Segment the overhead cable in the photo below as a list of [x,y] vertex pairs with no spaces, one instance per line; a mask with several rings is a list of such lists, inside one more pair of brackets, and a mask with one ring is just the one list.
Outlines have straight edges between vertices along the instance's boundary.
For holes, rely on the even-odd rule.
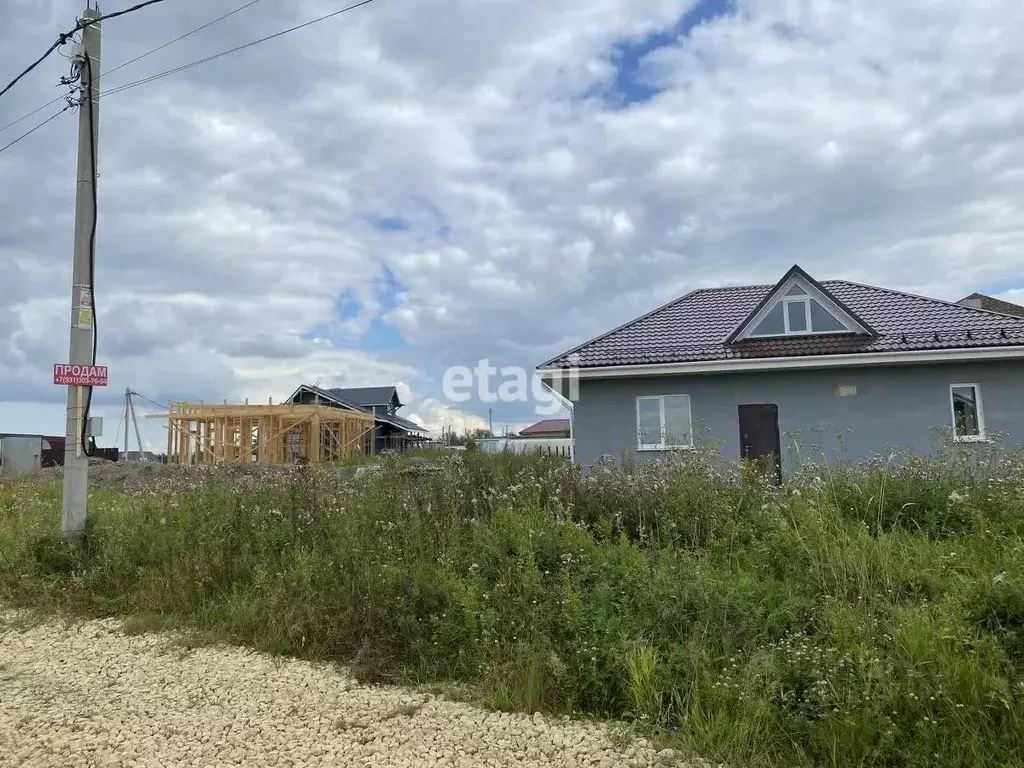
[[141,86],[168,76],[182,72],[283,36],[370,4],[375,0],[362,0],[362,1],[333,12],[281,31],[201,59],[131,82],[113,88],[101,94],[107,96]]
[[[143,59],[214,25],[262,1],[263,0],[251,0],[245,4],[167,42],[127,61],[101,74],[101,79]],[[23,116],[0,127],[0,133],[9,128],[22,122],[46,108],[63,100],[66,96],[58,96]]]
[[22,79],[36,68],[57,49],[66,43],[78,32],[86,27],[94,25],[108,19],[120,17],[158,3],[164,2],[167,0],[148,0],[129,8],[93,19],[85,19],[79,20],[73,29],[58,36],[58,38],[43,54],[20,73],[0,91],[0,98]]

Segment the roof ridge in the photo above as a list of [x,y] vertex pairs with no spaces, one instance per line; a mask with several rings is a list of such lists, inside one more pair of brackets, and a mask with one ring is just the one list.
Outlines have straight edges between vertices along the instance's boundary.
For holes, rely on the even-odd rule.
[[880,292],[898,295],[932,303],[939,304],[963,310],[991,315],[1016,321],[1024,324],[1024,317],[1017,316],[990,310],[968,306],[945,300],[890,288],[882,286],[878,286],[849,280],[836,279],[823,282],[847,284]]

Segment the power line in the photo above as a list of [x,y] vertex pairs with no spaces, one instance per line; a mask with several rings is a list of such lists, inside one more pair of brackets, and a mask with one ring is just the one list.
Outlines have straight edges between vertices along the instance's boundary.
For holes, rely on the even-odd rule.
[[56,113],[6,145],[0,148],[0,154],[12,147],[35,132],[54,120],[66,111],[71,108],[70,104]]
[[34,115],[46,108],[62,100],[65,96],[60,96],[42,105],[34,110],[11,122],[0,127],[0,132],[12,127]]
[[262,1],[260,0],[251,0],[251,1],[217,18],[143,54],[121,64],[107,72],[102,73],[101,77],[105,77],[121,69],[139,61],[176,43],[224,20]]
[[120,16],[126,15],[152,5],[166,1],[164,0],[147,0],[136,5],[123,10],[103,15],[99,19],[81,21],[74,31],[78,31],[87,27],[106,20],[116,18]]
[[20,123],[44,109],[65,99],[66,97],[62,95],[55,98],[32,111],[9,123],[0,127],[0,133],[9,128]]
[[325,15],[295,26],[222,52],[131,82],[116,87],[102,93],[101,96],[107,96],[137,87],[174,74],[184,71],[280,37],[370,4],[375,0],[362,0],[362,1]]
[[162,410],[167,410],[167,404],[162,404],[155,401],[133,390],[132,391],[133,395],[142,399]]
[[0,91],[0,98],[22,79],[36,68],[57,49],[63,45],[77,33],[83,29],[108,19],[119,17],[158,3],[164,2],[167,0],[148,0],[129,8],[94,19],[80,20],[71,31],[61,34],[55,42],[36,60],[18,75]]
[[[256,4],[263,0],[251,0],[251,1],[188,32],[141,55],[127,61],[101,74],[101,79],[105,77],[143,59],[214,25]],[[0,127],[0,133],[9,128],[25,120],[49,106],[58,102],[66,97],[59,96],[18,119]]]
[[37,67],[50,55],[70,38],[71,33],[67,33],[66,36],[62,35],[47,51],[18,75],[0,91],[0,96],[3,96],[21,80]]

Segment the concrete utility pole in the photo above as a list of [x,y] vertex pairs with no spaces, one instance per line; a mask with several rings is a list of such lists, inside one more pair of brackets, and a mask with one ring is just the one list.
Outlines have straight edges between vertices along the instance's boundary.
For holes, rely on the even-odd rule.
[[125,395],[123,413],[123,421],[125,426],[124,443],[124,460],[127,460],[127,455],[129,451],[129,444],[130,430],[129,432],[130,402],[131,392],[130,388],[126,388]]
[[[96,205],[94,197],[96,173],[94,162],[98,154],[99,103],[101,37],[101,21],[83,28],[80,66],[82,103],[79,108],[79,134],[72,295],[72,308],[69,364],[74,365],[91,365],[93,349],[93,308],[91,264]],[[62,537],[66,540],[81,539],[85,531],[88,479],[88,460],[82,440],[88,387],[68,386],[62,516]],[[99,9],[87,8],[82,16],[86,20],[98,20],[101,16]]]

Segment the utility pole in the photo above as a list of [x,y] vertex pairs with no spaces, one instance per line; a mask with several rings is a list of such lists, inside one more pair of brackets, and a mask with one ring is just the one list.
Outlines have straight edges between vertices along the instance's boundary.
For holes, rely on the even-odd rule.
[[[74,365],[92,365],[93,346],[92,250],[94,246],[96,169],[93,165],[98,154],[99,103],[101,34],[100,10],[89,7],[84,11],[83,20],[96,22],[82,29],[81,59],[80,63],[82,100],[79,109],[79,132],[72,291],[72,308],[69,364]],[[75,540],[84,537],[86,516],[88,480],[88,459],[82,439],[86,426],[83,422],[88,387],[68,386],[67,413],[62,512],[62,539]]]
[[[130,414],[132,424],[134,424],[138,449],[138,456],[140,462],[144,461],[143,450],[141,439],[141,435],[134,406],[133,396],[136,394],[129,388],[127,391],[127,407]],[[128,428],[128,414],[126,414],[126,431]],[[126,434],[126,454],[127,452],[127,436]]]
[[124,460],[127,461],[129,449],[130,427],[130,405],[131,389],[126,387],[123,416],[123,421],[125,426],[124,443]]

